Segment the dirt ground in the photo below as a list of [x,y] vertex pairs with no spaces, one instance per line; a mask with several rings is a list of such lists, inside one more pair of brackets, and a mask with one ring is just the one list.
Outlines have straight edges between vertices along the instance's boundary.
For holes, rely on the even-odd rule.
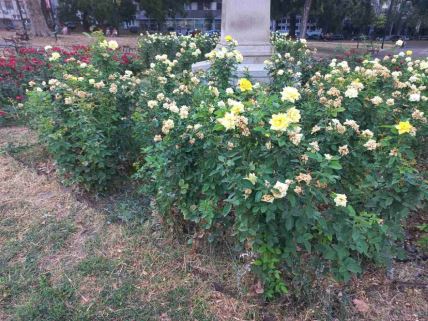
[[[240,321],[249,320],[272,321],[358,320],[363,321],[422,321],[428,319],[428,261],[393,262],[387,274],[385,269],[372,267],[360,278],[355,278],[346,285],[323,279],[302,291],[306,294],[298,299],[289,295],[270,303],[264,303],[251,291],[252,277],[242,278],[243,264],[227,251],[207,246],[199,253],[193,253],[184,240],[177,240],[162,225],[155,208],[142,201],[144,196],[125,191],[111,195],[86,199],[60,184],[55,173],[55,167],[33,132],[24,127],[0,127],[0,321],[20,320],[25,321],[37,320],[122,321],[136,320],[183,321]],[[421,220],[428,221],[427,214],[423,214]]]

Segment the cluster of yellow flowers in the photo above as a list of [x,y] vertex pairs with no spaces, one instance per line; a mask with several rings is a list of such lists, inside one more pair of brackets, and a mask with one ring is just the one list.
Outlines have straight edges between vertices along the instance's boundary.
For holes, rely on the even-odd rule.
[[271,126],[270,128],[275,131],[279,131],[282,132],[286,131],[291,124],[294,124],[299,122],[301,117],[300,112],[299,110],[294,107],[292,107],[285,113],[280,113],[272,115],[272,117],[269,122]]

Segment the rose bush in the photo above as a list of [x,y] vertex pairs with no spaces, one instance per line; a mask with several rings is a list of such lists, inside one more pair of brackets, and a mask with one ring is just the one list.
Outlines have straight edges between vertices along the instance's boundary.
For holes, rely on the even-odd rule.
[[[204,60],[204,55],[214,49],[218,41],[218,37],[202,34],[198,34],[193,37],[191,36],[183,36],[172,33],[166,35],[154,33],[156,34],[146,34],[141,36],[138,42],[139,56],[144,67],[148,69],[152,63],[156,61],[155,57],[158,55],[166,55],[169,60],[181,58],[182,69],[186,68],[190,68],[193,63]],[[183,59],[182,54],[186,54],[186,59]]]
[[[252,269],[263,282],[267,299],[285,292],[289,286],[324,275],[347,281],[353,274],[361,273],[367,261],[383,264],[403,255],[400,246],[403,235],[403,224],[410,210],[416,209],[428,197],[422,162],[426,156],[428,59],[415,60],[403,53],[390,57],[349,63],[345,60],[317,64],[303,41],[293,42],[277,36],[272,39],[276,51],[267,67],[272,79],[272,84],[260,84],[247,77],[236,78],[237,65],[243,60],[232,37],[227,37],[224,48],[206,52],[216,44],[202,36],[198,38],[154,35],[139,40],[146,53],[141,74],[123,68],[117,59],[116,44],[101,39],[90,49],[91,60],[87,62],[73,58],[63,60],[61,53],[49,52],[48,58],[54,74],[45,84],[33,84],[25,109],[48,147],[67,181],[81,184],[88,189],[102,189],[108,187],[118,175],[128,175],[131,163],[137,168],[136,178],[145,192],[153,195],[161,213],[170,224],[211,241],[232,238],[251,263]],[[192,73],[191,63],[207,58],[212,65],[208,72]]]
[[25,111],[31,125],[38,130],[41,141],[46,144],[57,164],[60,173],[67,184],[78,184],[89,190],[103,190],[108,188],[112,182],[123,176],[127,176],[135,154],[135,146],[132,140],[132,125],[131,114],[133,110],[135,89],[141,81],[130,70],[120,73],[120,61],[115,60],[117,43],[101,39],[90,48],[91,60],[78,60],[74,57],[63,57],[59,51],[48,50],[51,76],[49,80],[40,84],[29,82],[32,89],[28,94]]
[[[427,197],[427,187],[416,165],[418,159],[415,154],[426,134],[426,60],[413,62],[409,70],[411,60],[398,56],[386,61],[386,67],[377,60],[369,61],[352,71],[345,62],[338,65],[333,61],[325,75],[318,72],[306,83],[300,78],[291,79],[294,87],[287,86],[276,92],[277,81],[270,87],[253,83],[248,79],[241,79],[237,82],[228,77],[221,78],[212,75],[230,75],[236,66],[236,54],[232,45],[222,51],[209,54],[214,70],[206,74],[174,90],[151,93],[153,100],[143,100],[138,116],[143,124],[151,123],[152,144],[143,148],[144,161],[137,175],[144,181],[145,191],[153,191],[162,212],[173,224],[182,224],[182,219],[193,223],[194,235],[203,235],[212,240],[226,234],[236,237],[247,251],[253,253],[253,269],[264,281],[266,297],[270,297],[286,291],[285,279],[292,280],[310,276],[314,278],[322,274],[330,274],[341,280],[348,280],[353,274],[362,272],[362,263],[368,260],[383,264],[401,254],[398,240],[403,236],[402,220]],[[161,77],[171,78],[168,70],[160,69],[152,77],[154,82]],[[398,84],[394,71],[398,65],[405,69]],[[277,72],[283,62],[278,61],[278,67],[270,66],[270,72]],[[401,87],[399,100],[396,92]]]

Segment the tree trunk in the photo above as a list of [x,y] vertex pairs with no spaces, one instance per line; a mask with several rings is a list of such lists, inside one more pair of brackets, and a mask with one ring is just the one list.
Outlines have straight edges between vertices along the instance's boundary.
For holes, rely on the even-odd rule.
[[45,37],[50,36],[50,30],[46,22],[46,20],[42,10],[41,4],[41,0],[27,0],[25,2],[27,11],[31,24],[31,28],[33,36],[38,36]]
[[305,0],[303,14],[301,21],[300,33],[300,37],[301,39],[305,39],[306,37],[307,24],[309,16],[310,8],[311,8],[312,0]]
[[421,26],[422,24],[422,20],[420,19],[418,19],[418,21],[415,27],[416,34],[419,35]]
[[289,31],[289,36],[293,39],[297,38],[296,37],[296,15],[294,12],[289,15],[290,26]]

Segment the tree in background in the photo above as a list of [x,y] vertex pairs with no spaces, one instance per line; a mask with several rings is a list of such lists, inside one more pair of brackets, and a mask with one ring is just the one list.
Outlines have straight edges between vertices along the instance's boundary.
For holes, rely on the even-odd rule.
[[426,0],[416,0],[412,2],[414,2],[415,12],[415,18],[413,21],[413,25],[415,29],[415,34],[420,34],[421,29],[428,29],[428,1]]
[[59,13],[59,17],[61,21],[73,21],[79,18],[82,23],[85,30],[89,30],[91,25],[112,26],[118,28],[121,22],[129,22],[135,19],[136,7],[132,0],[60,0],[58,9]]
[[391,25],[390,24],[389,34],[395,33],[399,35],[420,34],[420,30],[428,27],[428,0],[415,0],[411,1],[407,0],[396,0],[396,3],[393,9]]
[[184,9],[184,4],[192,2],[189,0],[159,0],[155,1],[151,0],[139,0],[141,10],[144,10],[147,16],[155,20],[160,24],[164,22],[167,17],[175,17],[179,13],[183,13]]
[[28,16],[31,22],[31,31],[34,36],[41,36],[45,37],[50,35],[51,31],[48,26],[42,8],[42,4],[41,0],[26,0],[25,4]]
[[307,25],[309,17],[310,9],[311,11],[312,0],[305,0],[303,7],[303,13],[301,21],[300,36],[302,39],[306,38]]
[[290,37],[295,38],[296,36],[296,27],[295,29],[296,21],[296,15],[300,14],[305,0],[272,0],[271,5],[271,17],[276,20],[288,16],[290,20],[290,26],[289,33]]
[[318,25],[322,28],[325,33],[335,33],[344,32],[349,35],[352,34],[366,33],[369,26],[373,23],[375,15],[371,0],[317,0],[315,4],[313,12],[318,21]]

